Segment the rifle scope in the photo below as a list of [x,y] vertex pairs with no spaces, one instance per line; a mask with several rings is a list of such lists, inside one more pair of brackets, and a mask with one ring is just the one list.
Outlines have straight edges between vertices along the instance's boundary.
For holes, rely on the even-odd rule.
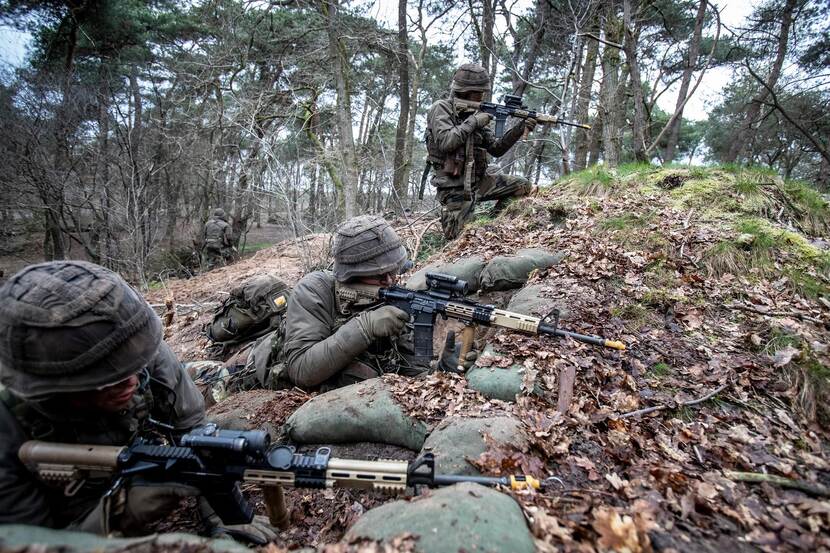
[[462,280],[455,276],[441,273],[429,272],[426,275],[426,282],[427,286],[430,291],[441,292],[453,295],[466,295],[468,290],[468,285],[466,281]]
[[182,436],[180,445],[186,447],[224,449],[244,453],[264,455],[271,443],[270,433],[263,430],[240,431],[219,429],[216,424],[210,423],[204,426],[196,428]]

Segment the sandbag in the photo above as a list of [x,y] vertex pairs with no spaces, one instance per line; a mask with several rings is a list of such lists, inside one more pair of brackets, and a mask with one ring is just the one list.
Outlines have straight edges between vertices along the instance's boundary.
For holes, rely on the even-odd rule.
[[198,551],[204,553],[250,553],[250,549],[245,546],[230,539],[209,539],[185,533],[152,534],[144,537],[130,538],[108,538],[89,533],[52,529],[35,526],[13,524],[15,525],[0,525],[0,549],[6,550],[37,551],[44,551],[48,548],[53,551],[60,551],[64,553],[104,553],[110,551]]
[[469,292],[472,293],[479,289],[480,281],[480,275],[485,265],[484,260],[478,256],[471,256],[462,258],[453,263],[433,263],[421,269],[412,275],[406,282],[406,288],[413,290],[426,290],[426,272],[437,272],[451,275],[467,282]]
[[520,421],[510,416],[475,418],[449,417],[440,423],[427,438],[420,454],[431,452],[436,456],[436,472],[443,474],[482,475],[468,460],[475,460],[488,449],[483,436],[487,433],[496,443],[526,445],[527,441]]
[[561,261],[563,254],[552,254],[542,249],[523,249],[518,251],[516,256],[498,256],[492,259],[482,271],[480,275],[480,290],[485,291],[497,291],[518,288],[525,284],[531,272],[535,269],[542,269],[553,265]]
[[542,296],[545,288],[549,288],[550,285],[536,284],[526,286],[519,290],[513,295],[505,309],[509,311],[540,317],[546,316],[555,308],[559,310],[561,320],[565,320],[568,315],[567,309],[559,302],[553,299]]
[[398,535],[411,534],[418,539],[413,540],[415,551],[426,553],[493,552],[529,553],[535,552],[534,541],[528,529],[521,509],[511,497],[489,488],[476,484],[464,483],[434,491],[431,495],[410,501],[401,500],[385,504],[367,512],[353,525],[344,538],[346,542],[361,538],[368,538],[388,543]]
[[292,441],[303,444],[315,444],[357,442],[375,442],[401,446],[416,451],[422,447],[427,433],[427,426],[422,422],[407,415],[393,397],[383,379],[374,378],[318,395],[307,402],[291,415],[284,426],[284,431]]
[[[526,369],[520,364],[514,364],[505,368],[494,366],[484,366],[477,364],[465,373],[468,387],[477,391],[487,398],[511,402],[515,401],[517,396],[525,392],[523,388]],[[498,354],[493,348],[488,342],[478,360],[483,360]],[[534,381],[533,388],[530,392],[537,395],[542,392]]]

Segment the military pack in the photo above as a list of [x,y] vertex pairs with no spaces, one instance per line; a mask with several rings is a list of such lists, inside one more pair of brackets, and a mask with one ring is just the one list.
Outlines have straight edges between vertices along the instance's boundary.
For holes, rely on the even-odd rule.
[[291,288],[283,280],[271,275],[261,275],[253,278],[232,289],[228,297],[215,311],[212,321],[205,326],[205,333],[212,342],[224,345],[232,345],[253,340],[274,330],[281,326]]

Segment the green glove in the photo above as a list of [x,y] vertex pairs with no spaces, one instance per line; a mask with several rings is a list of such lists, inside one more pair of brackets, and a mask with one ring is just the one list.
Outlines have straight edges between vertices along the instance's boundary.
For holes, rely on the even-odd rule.
[[[444,372],[459,373],[458,369],[459,363],[459,356],[461,348],[461,344],[455,342],[455,332],[451,330],[447,332],[445,345],[437,366],[437,370]],[[463,366],[465,372],[471,368],[477,359],[478,355],[477,351],[471,349],[466,355],[461,365]]]
[[492,121],[492,117],[489,113],[483,112],[477,112],[468,118],[468,120],[473,120],[474,128],[483,128],[490,124],[491,119]]
[[[174,482],[155,483],[136,478],[129,483],[128,487],[111,498],[109,531],[119,531],[127,535],[144,534],[149,524],[163,518],[178,507],[183,498],[200,495],[198,488]],[[71,525],[71,529],[103,535],[107,532],[104,525],[104,508],[102,499],[95,508],[81,520]]]
[[269,525],[268,518],[257,514],[249,524],[224,525],[219,517],[206,500],[201,499],[199,503],[199,509],[202,520],[209,529],[210,536],[214,538],[229,537],[240,542],[262,546],[277,539],[279,530]]
[[396,336],[401,335],[410,319],[409,314],[402,310],[393,306],[387,305],[374,310],[362,312],[356,318],[360,327],[370,342],[378,338]]

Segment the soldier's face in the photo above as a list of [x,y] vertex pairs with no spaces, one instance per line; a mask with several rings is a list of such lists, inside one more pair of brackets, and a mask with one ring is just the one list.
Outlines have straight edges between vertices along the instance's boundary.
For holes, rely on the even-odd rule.
[[398,272],[390,272],[386,274],[359,278],[359,281],[364,284],[375,286],[387,287],[395,285],[398,280]]
[[483,92],[479,91],[469,91],[461,95],[462,98],[473,102],[479,102],[483,101]]
[[116,413],[127,407],[139,385],[139,379],[138,375],[132,375],[125,379],[111,385],[100,388],[95,390],[73,394],[70,400],[70,404],[84,409],[104,412],[109,413]]

